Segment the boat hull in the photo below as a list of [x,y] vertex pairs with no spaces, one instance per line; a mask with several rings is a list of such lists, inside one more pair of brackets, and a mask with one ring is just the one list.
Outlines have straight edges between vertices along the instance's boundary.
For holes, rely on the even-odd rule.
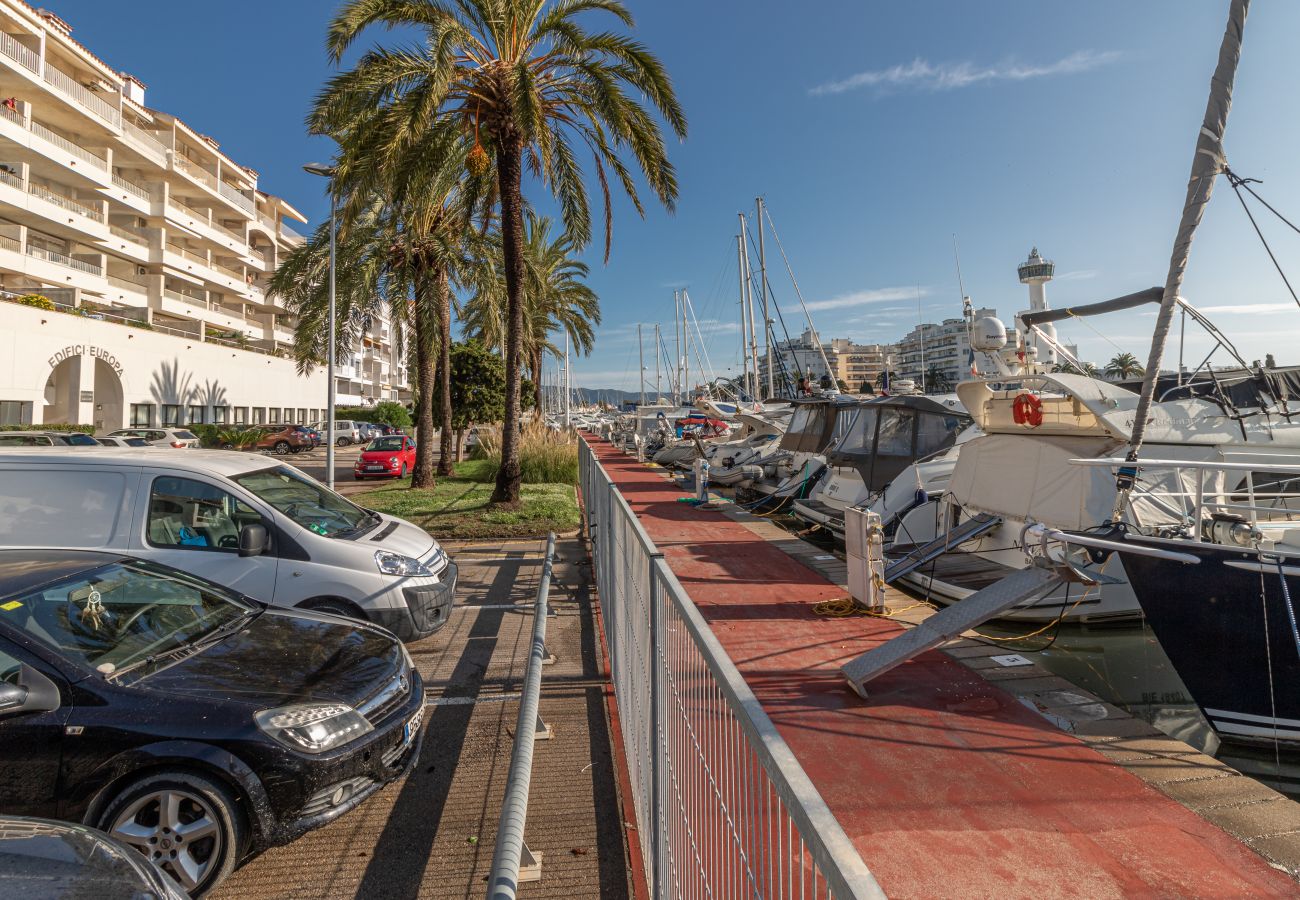
[[1300,558],[1285,559],[1282,575],[1274,561],[1261,559],[1255,552],[1214,544],[1144,538],[1129,534],[1125,541],[1193,554],[1202,561],[1195,565],[1121,553],[1135,594],[1153,630],[1184,684],[1220,738],[1228,742],[1272,746],[1276,740],[1300,750],[1300,650],[1292,630],[1283,582],[1294,600],[1300,597]]

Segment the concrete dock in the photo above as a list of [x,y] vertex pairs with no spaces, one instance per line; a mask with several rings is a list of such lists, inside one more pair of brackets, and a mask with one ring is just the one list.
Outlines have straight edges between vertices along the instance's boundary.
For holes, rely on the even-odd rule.
[[[904,623],[880,618],[823,618],[812,614],[812,603],[847,593],[833,578],[834,557],[814,549],[756,517],[690,507],[678,501],[686,492],[659,471],[590,436],[591,446],[887,893],[897,896],[1295,896],[1300,890],[1288,864],[1300,832],[1300,807],[1213,760],[1160,735],[1144,723],[1107,708],[1098,714],[1094,699],[1035,666],[1004,668],[991,659],[1007,651],[969,640],[926,654],[876,679],[868,701],[851,694],[837,670],[842,663],[901,632]],[[830,579],[812,566],[825,556]]]

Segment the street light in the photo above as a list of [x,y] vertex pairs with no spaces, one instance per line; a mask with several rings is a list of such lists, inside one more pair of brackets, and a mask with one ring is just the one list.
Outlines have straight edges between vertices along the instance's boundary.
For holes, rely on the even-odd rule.
[[[327,486],[332,490],[335,486],[335,441],[336,392],[335,371],[336,316],[336,217],[337,197],[331,183],[330,198],[330,222],[328,308],[328,340],[327,363],[328,384],[326,429],[327,439],[326,465],[327,469]],[[319,163],[309,163],[302,167],[307,173],[332,179],[336,171],[334,167]]]

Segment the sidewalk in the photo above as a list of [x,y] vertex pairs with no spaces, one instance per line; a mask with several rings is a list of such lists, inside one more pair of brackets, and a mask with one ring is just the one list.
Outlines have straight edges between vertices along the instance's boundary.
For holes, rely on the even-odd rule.
[[[507,543],[444,544],[461,567],[456,610],[441,633],[407,646],[425,679],[430,705],[421,759],[409,778],[390,786],[333,824],[251,860],[213,895],[222,898],[482,898],[490,868],[532,628],[532,611],[545,541],[516,541]],[[615,789],[598,656],[583,548],[573,539],[558,541],[550,598],[556,614],[548,624],[548,648],[558,659],[544,671],[540,708],[555,737],[536,743],[526,835],[529,848],[543,855],[542,881],[521,886],[524,898],[624,898],[629,896],[628,867]]]
[[1295,896],[1297,884],[1228,834],[1114,764],[954,659],[933,651],[876,679],[865,702],[849,691],[838,671],[839,665],[900,632],[901,625],[880,619],[814,617],[809,607],[817,600],[843,596],[842,590],[739,522],[677,502],[684,492],[653,469],[590,437],[589,443],[704,616],[886,892],[894,896]]

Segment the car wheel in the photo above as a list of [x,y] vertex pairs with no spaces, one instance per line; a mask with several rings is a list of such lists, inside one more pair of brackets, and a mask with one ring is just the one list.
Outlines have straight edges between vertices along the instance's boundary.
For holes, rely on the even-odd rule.
[[299,453],[303,448],[294,446],[296,447],[290,447],[290,452],[295,455]]
[[274,452],[278,455],[285,455],[289,452],[290,446],[287,441],[279,441],[274,444]]
[[234,450],[235,446],[231,443],[228,442],[221,445],[221,449],[229,451],[230,450]]
[[337,438],[336,445],[339,447],[344,447],[348,446],[351,442],[348,438],[344,437]]
[[236,799],[229,789],[206,776],[182,771],[162,771],[148,775],[130,784],[107,806],[98,823],[99,828],[139,851],[195,898],[209,890],[230,874],[243,851],[248,831]]
[[366,615],[348,601],[338,598],[320,598],[313,600],[309,600],[301,604],[301,608],[313,611],[327,613],[356,620],[368,621]]

